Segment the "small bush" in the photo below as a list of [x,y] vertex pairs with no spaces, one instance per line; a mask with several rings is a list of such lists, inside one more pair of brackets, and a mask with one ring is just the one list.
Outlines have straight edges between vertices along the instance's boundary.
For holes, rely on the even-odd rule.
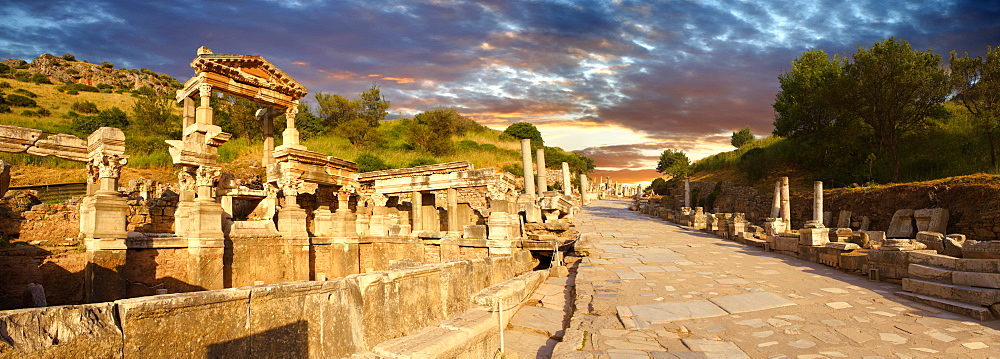
[[69,95],[77,95],[79,92],[75,90],[70,90],[65,92]]
[[99,111],[96,104],[86,100],[81,102],[74,102],[71,106],[71,111],[76,111],[81,113],[92,114],[98,113]]
[[9,104],[13,106],[22,107],[36,107],[37,105],[36,101],[30,98],[23,96],[15,94],[9,94],[6,99]]
[[104,68],[110,69],[114,68],[115,65],[109,62],[105,61],[101,63],[101,66]]
[[86,136],[92,133],[101,127],[112,127],[121,129],[125,129],[129,125],[129,121],[124,111],[116,107],[110,109],[101,111],[96,115],[79,117],[73,120],[71,126],[75,130],[77,135]]
[[421,157],[423,158],[418,158],[411,161],[407,166],[408,167],[414,167],[434,164],[438,163],[437,161],[432,158],[425,158]]
[[32,92],[25,89],[18,89],[14,91],[14,92],[30,98],[36,98],[39,96],[38,95]]
[[74,83],[72,84],[68,84],[56,87],[58,91],[66,91],[67,93],[70,91],[94,92],[100,92],[100,90],[96,87],[83,84]]
[[76,61],[75,56],[69,53],[65,53],[67,54],[61,55],[62,59],[69,61]]
[[104,83],[100,83],[96,85],[96,88],[100,90],[111,89],[113,89],[114,88],[110,85]]
[[5,64],[0,63],[0,74],[4,73],[8,73],[12,71],[11,67]]
[[21,116],[32,117],[40,117],[37,112],[30,110],[25,110],[20,113]]
[[29,78],[28,82],[30,82],[36,84],[52,84],[52,83],[48,78],[48,77],[43,74],[39,73],[35,73]]
[[51,111],[47,109],[43,108],[39,108],[36,112],[39,117],[46,117],[51,115]]
[[353,161],[358,164],[359,167],[358,172],[367,172],[383,170],[392,168],[387,164],[380,158],[372,154],[368,153],[362,153]]
[[4,104],[0,104],[0,113],[11,113],[12,111],[10,107],[8,105]]
[[79,73],[79,71],[75,69],[70,69],[66,70],[66,72],[67,74],[74,75]]
[[10,88],[12,87],[9,82],[3,81],[1,82],[0,83],[0,88]]

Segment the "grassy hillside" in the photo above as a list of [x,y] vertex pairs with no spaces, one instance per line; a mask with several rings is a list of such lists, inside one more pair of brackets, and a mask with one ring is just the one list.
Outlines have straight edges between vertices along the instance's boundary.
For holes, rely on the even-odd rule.
[[[499,131],[484,128],[480,131],[471,131],[453,138],[455,149],[450,155],[436,156],[414,149],[404,141],[404,129],[398,120],[382,121],[378,129],[385,135],[386,143],[375,148],[360,148],[351,144],[347,139],[334,135],[326,135],[310,138],[302,142],[311,150],[353,161],[363,154],[375,155],[392,168],[408,167],[413,165],[468,160],[478,168],[491,167],[501,168],[519,163],[519,142]],[[116,107],[130,115],[137,98],[129,93],[80,92],[74,95],[58,91],[59,84],[37,84],[9,79],[0,79],[11,87],[0,89],[4,95],[32,93],[38,107],[11,107],[11,113],[0,113],[0,124],[40,129],[47,132],[76,134],[84,139],[85,134],[75,133],[69,113],[73,103],[87,101],[94,103],[100,111]],[[130,163],[123,175],[123,181],[143,177],[166,181],[173,180],[176,169],[171,163],[166,144],[161,141],[171,136],[143,136],[129,134],[126,141],[127,153],[131,155]],[[13,186],[53,183],[77,182],[84,181],[83,164],[52,158],[43,158],[17,154],[0,153],[0,159],[16,165],[12,178]],[[262,155],[262,140],[248,137],[234,139],[220,147],[220,160],[225,170],[240,174],[251,175],[255,172],[262,172],[258,163]],[[38,112],[39,108],[47,110],[49,115],[42,116],[21,114],[25,111]],[[171,110],[175,115],[180,115],[180,107],[173,106]],[[276,138],[280,145],[280,135]]]
[[[692,166],[694,180],[720,181],[753,186],[765,189],[782,176],[789,176],[795,187],[811,188],[811,181],[823,180],[829,188],[890,183],[891,163],[888,157],[866,150],[859,141],[867,135],[859,133],[833,154],[819,153],[814,146],[789,139],[771,136],[756,141],[742,148],[710,156],[696,162]],[[899,182],[925,181],[949,177],[983,173],[998,173],[990,165],[987,140],[965,108],[949,102],[944,105],[949,114],[939,119],[930,119],[916,132],[903,138],[899,150],[903,154]],[[826,139],[832,142],[839,139]]]

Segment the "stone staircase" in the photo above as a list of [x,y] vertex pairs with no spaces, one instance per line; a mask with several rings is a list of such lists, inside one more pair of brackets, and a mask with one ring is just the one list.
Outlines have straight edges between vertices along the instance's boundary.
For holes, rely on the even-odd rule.
[[903,291],[896,294],[907,299],[984,321],[994,320],[1000,318],[1000,260],[992,259],[964,259],[930,253],[911,252],[909,257],[908,278],[901,279]]

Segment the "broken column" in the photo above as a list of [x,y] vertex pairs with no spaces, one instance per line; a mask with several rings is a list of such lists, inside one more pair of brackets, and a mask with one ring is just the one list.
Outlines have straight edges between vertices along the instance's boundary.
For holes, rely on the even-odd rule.
[[588,178],[585,173],[580,173],[580,184],[581,204],[585,205],[589,204],[588,187],[589,187]]
[[691,197],[690,180],[689,178],[685,178],[684,187],[684,207],[686,208],[690,208],[691,206]]
[[540,198],[547,189],[547,183],[545,162],[544,151],[543,149],[537,149],[536,153],[537,171],[537,193]]
[[814,246],[822,246],[829,242],[829,230],[823,224],[823,187],[821,181],[814,181],[813,219],[806,222],[804,228],[799,231],[801,245]]
[[533,175],[533,172],[531,156],[531,148],[530,139],[522,139],[521,144],[522,162],[524,186],[524,194],[535,195],[535,179]]
[[572,196],[572,188],[571,181],[569,164],[566,162],[562,162],[562,169],[563,185],[564,195],[568,196]]
[[781,219],[785,222],[786,226],[785,228],[791,228],[790,199],[790,194],[789,177],[781,177]]

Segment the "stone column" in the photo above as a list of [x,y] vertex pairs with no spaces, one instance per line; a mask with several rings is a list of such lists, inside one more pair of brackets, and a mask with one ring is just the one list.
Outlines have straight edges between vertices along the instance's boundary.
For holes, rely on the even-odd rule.
[[547,183],[544,150],[539,148],[536,152],[537,172],[537,193],[540,198],[547,189]]
[[[790,194],[789,181],[788,177],[781,177],[781,217],[785,223],[790,225],[791,220],[790,209]],[[791,228],[789,226],[785,228]]]
[[197,123],[208,125],[213,125],[213,110],[210,104],[211,95],[213,91],[211,85],[207,84],[203,84],[199,86],[200,105],[196,110],[196,117],[195,119]]
[[772,205],[771,218],[780,218],[781,212],[781,196],[782,198],[781,189],[781,182],[776,180],[775,184],[774,195]]
[[524,186],[524,194],[535,195],[535,179],[533,173],[531,154],[530,139],[522,139],[521,142],[522,162]]
[[813,216],[813,221],[822,224],[823,222],[823,181],[814,181],[814,193]]
[[349,207],[349,201],[351,193],[351,188],[343,187],[336,193],[338,203],[337,208],[334,214],[334,236],[347,237],[353,237],[357,235],[356,215],[352,213]]
[[412,227],[411,232],[415,234],[418,232],[423,230],[423,213],[422,193],[419,191],[411,191],[411,225]]
[[270,107],[259,109],[256,113],[256,117],[262,124],[263,140],[264,150],[262,158],[262,165],[265,167],[275,162],[273,153],[274,149],[273,120],[276,113],[274,109]]
[[580,173],[580,188],[581,200],[583,204],[588,204],[588,191],[589,183],[587,175],[584,173]]
[[195,100],[191,97],[185,97],[183,100],[183,105],[182,130],[195,123],[196,115],[196,111]]
[[562,171],[564,195],[568,196],[572,196],[572,192],[571,177],[569,165],[567,162],[562,162]]
[[691,199],[690,180],[689,178],[685,178],[684,189],[684,207],[690,208],[691,206]]
[[279,185],[284,195],[284,204],[278,212],[278,232],[289,239],[308,237],[308,232],[306,226],[306,220],[307,216],[306,211],[297,204],[297,195],[304,190],[305,183],[302,179],[284,177],[279,180]]
[[297,114],[299,101],[295,100],[285,111],[286,121],[286,127],[282,134],[283,144],[282,146],[295,147],[300,147],[299,132],[295,127],[295,118]]

